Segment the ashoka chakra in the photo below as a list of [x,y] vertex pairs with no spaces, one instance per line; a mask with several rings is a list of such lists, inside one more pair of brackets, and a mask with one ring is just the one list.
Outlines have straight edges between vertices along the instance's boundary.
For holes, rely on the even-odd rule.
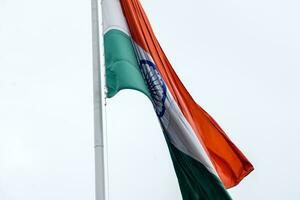
[[148,88],[151,95],[153,104],[156,112],[159,117],[161,117],[164,115],[165,109],[166,92],[166,88],[165,84],[156,68],[155,64],[148,60],[140,60],[140,67]]

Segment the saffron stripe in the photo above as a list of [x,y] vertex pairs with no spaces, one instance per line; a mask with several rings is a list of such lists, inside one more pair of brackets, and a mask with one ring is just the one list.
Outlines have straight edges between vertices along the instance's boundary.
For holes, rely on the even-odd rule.
[[217,171],[224,185],[228,188],[232,187],[239,183],[243,178],[253,170],[253,166],[251,164],[243,154],[231,141],[225,133],[209,114],[200,107],[196,103],[185,88],[173,69],[158,42],[153,32],[149,22],[141,5],[138,0],[120,0],[122,9],[128,24],[131,35],[135,42],[151,55],[163,79],[166,83],[171,93],[185,117],[188,121],[196,133],[199,140],[204,147]]

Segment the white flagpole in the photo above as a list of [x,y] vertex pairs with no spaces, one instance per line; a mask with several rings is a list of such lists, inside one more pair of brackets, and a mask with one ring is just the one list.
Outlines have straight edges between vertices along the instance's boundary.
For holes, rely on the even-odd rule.
[[106,161],[106,151],[105,144],[106,139],[104,124],[103,120],[104,118],[103,112],[105,108],[104,101],[105,101],[104,82],[104,70],[100,68],[104,66],[104,57],[103,59],[104,52],[100,50],[101,46],[103,50],[103,40],[102,23],[99,27],[99,22],[102,18],[98,15],[99,9],[98,0],[91,0],[92,14],[92,35],[93,57],[93,74],[94,108],[94,131],[95,165],[95,200],[108,200],[108,185],[107,183],[108,177]]

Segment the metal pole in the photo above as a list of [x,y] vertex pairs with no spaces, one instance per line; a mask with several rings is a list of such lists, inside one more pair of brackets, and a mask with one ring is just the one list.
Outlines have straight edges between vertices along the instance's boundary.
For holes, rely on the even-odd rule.
[[105,140],[103,117],[104,102],[103,100],[105,95],[104,90],[104,79],[102,79],[104,74],[101,69],[101,66],[104,66],[104,61],[101,57],[100,47],[102,46],[102,30],[100,26],[99,28],[98,0],[91,0],[92,16],[92,36],[93,58],[93,84],[94,106],[94,131],[95,165],[95,200],[107,200],[107,190],[108,184],[106,184],[108,176],[107,171],[106,161]]

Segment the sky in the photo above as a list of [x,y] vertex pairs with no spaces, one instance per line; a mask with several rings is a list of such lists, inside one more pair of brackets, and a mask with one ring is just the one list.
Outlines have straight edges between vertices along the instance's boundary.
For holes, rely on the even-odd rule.
[[[193,0],[177,1],[141,0],[159,41],[177,73],[196,101],[217,120],[232,140],[244,153],[255,167],[254,171],[237,186],[229,191],[233,199],[245,200],[262,199],[282,200],[300,200],[299,183],[300,155],[299,147],[300,139],[298,121],[300,117],[300,36],[300,2],[296,0],[258,0],[246,1],[228,0],[199,1]],[[0,0],[0,200],[45,200],[62,199],[83,200],[94,199],[93,102],[91,16],[90,1],[68,0],[41,1],[37,0]],[[180,193],[172,163],[157,119],[150,102],[144,95],[135,91],[125,90],[107,101],[106,116],[109,177],[109,200],[129,199],[134,200],[181,200]]]

